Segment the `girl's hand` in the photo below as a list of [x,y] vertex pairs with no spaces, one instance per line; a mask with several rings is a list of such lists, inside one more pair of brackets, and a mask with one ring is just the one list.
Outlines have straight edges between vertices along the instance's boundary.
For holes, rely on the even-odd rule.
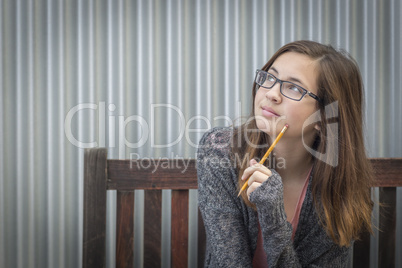
[[259,164],[256,160],[252,159],[250,162],[250,166],[246,169],[245,170],[242,176],[242,180],[247,180],[247,178],[249,178],[248,183],[249,186],[247,190],[247,195],[249,199],[250,194],[272,175],[272,172],[265,166],[261,164]]

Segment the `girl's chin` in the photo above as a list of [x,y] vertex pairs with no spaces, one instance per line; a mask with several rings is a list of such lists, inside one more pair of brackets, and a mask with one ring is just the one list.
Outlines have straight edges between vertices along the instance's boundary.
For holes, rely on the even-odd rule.
[[277,135],[282,129],[285,125],[286,124],[284,121],[264,120],[257,120],[256,124],[259,130],[269,135]]

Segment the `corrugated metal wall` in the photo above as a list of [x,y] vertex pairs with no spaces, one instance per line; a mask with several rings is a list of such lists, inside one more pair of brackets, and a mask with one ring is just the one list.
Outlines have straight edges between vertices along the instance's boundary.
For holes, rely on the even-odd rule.
[[[250,109],[250,87],[255,69],[261,67],[282,44],[299,39],[311,39],[347,49],[359,62],[367,90],[366,95],[367,108],[366,117],[367,143],[370,156],[387,157],[402,157],[401,84],[401,23],[402,6],[399,0],[373,1],[328,1],[310,0],[306,1],[184,0],[125,1],[101,0],[0,0],[0,7],[0,217],[0,267],[80,267],[82,255],[83,148],[96,146],[109,147],[109,158],[150,157],[195,158],[195,147],[203,131],[186,133],[185,129],[204,129],[219,125],[227,125],[240,115],[247,115]],[[163,260],[168,262],[169,238],[166,232],[169,227],[169,191],[165,191],[164,198]],[[114,257],[113,212],[108,217],[108,263],[111,268]],[[402,252],[402,191],[398,189],[398,252]],[[136,214],[142,214],[141,191],[137,196]],[[196,192],[192,192],[192,220],[196,215]],[[136,254],[141,254],[140,239],[136,239]],[[191,247],[190,263],[194,263],[195,249]],[[398,267],[402,267],[402,256],[397,254]],[[110,194],[108,205],[114,205],[114,195]],[[136,222],[136,234],[140,233],[142,226]],[[142,258],[136,258],[136,266],[141,266]]]

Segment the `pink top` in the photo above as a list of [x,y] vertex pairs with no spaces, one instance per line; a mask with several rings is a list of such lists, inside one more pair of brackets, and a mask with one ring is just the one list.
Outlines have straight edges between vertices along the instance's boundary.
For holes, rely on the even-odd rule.
[[310,170],[304,184],[301,194],[300,194],[298,202],[297,202],[295,211],[292,219],[290,222],[292,226],[293,230],[292,235],[292,239],[293,241],[294,237],[297,227],[299,221],[300,213],[305,197],[307,189],[310,176],[312,168]]
[[[255,253],[253,260],[253,268],[266,268],[268,267],[267,262],[267,257],[263,247],[263,239],[261,229],[259,224],[258,227],[259,231],[258,232],[257,245]],[[294,238],[294,236],[298,225],[301,208],[304,201],[310,176],[311,172],[311,168],[309,172],[304,184],[301,194],[300,194],[292,220],[290,222],[292,226],[293,229],[292,234],[292,241]]]

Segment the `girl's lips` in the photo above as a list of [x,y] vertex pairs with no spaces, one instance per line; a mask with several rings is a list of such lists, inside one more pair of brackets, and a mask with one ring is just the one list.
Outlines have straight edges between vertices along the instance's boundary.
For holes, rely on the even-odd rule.
[[274,112],[274,110],[268,107],[262,107],[262,114],[266,117],[279,117],[279,115],[278,114]]

